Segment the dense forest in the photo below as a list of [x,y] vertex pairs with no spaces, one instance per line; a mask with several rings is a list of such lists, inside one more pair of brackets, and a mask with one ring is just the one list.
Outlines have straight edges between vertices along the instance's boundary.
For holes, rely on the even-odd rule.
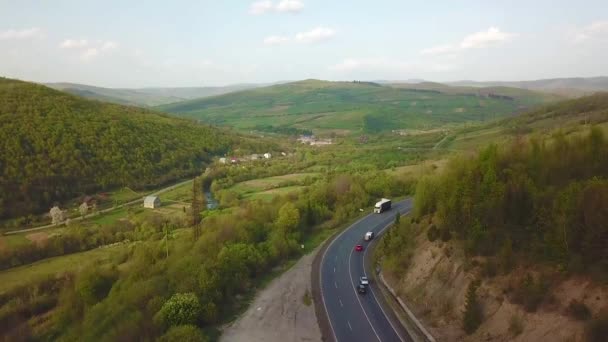
[[39,85],[0,77],[0,181],[0,218],[15,217],[48,210],[53,203],[96,190],[120,186],[139,188],[158,186],[176,179],[200,172],[202,165],[213,155],[221,154],[239,147],[245,149],[260,146],[258,142],[188,120],[176,119],[138,108],[105,103],[84,99]]
[[508,147],[489,146],[473,157],[461,157],[453,160],[442,176],[422,179],[416,188],[415,207],[418,216],[434,213],[439,222],[436,234],[447,240],[454,234],[465,241],[466,248],[471,254],[492,255],[498,252],[510,254],[512,250],[532,258],[556,263],[573,272],[588,272],[601,275],[608,274],[608,181],[608,141],[600,128],[594,126],[584,133],[567,135],[558,131],[549,139],[517,139]]

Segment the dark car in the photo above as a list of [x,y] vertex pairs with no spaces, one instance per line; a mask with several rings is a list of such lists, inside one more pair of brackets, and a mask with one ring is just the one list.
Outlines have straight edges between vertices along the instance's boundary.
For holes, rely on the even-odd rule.
[[367,290],[366,291],[366,286],[365,286],[361,284],[360,283],[357,287],[357,292],[361,294],[365,294]]

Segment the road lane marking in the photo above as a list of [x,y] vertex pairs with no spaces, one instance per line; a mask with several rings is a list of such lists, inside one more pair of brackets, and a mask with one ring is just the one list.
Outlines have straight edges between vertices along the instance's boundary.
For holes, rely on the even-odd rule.
[[[338,341],[337,336],[334,329],[331,316],[327,307],[323,290],[323,274],[322,269],[324,264],[324,260],[328,250],[330,250],[334,242],[339,239],[342,235],[348,231],[350,227],[357,224],[362,221],[366,218],[370,216],[369,214],[358,220],[354,223],[348,228],[344,230],[336,237],[332,240],[323,254],[320,265],[319,270],[320,275],[319,279],[319,283],[320,287],[322,300],[324,307],[332,332],[335,341]],[[338,256],[336,254],[335,258],[336,262],[338,260]]]
[[352,331],[352,327],[349,321],[347,320],[348,325],[351,331]]
[[[380,308],[386,319],[389,323],[401,341],[403,342],[404,340],[397,329],[396,329],[391,320],[386,313],[383,308],[378,301],[375,295],[373,288],[370,285],[370,289],[375,302],[376,302],[377,306],[380,307]],[[369,246],[367,247],[363,255],[363,271],[365,276],[367,276],[366,272],[365,263],[367,250],[369,249]],[[378,237],[389,227],[391,226],[392,222],[390,222],[382,228],[378,233]],[[404,213],[399,212],[399,214],[404,215],[408,214],[411,210],[411,209]],[[369,244],[372,245],[373,241]]]
[[333,271],[334,269],[334,274],[336,272],[336,268],[334,267]]
[[353,251],[354,249],[351,248],[351,251],[349,255],[349,276],[352,287],[359,304],[360,304],[361,309],[365,316],[369,324],[377,338],[380,342],[382,341],[379,336],[369,318],[362,304],[361,300],[353,282],[352,278],[351,263]]
[[334,282],[335,286],[335,288],[338,288],[337,282]]
[[340,306],[343,307],[343,304],[340,298],[339,300]]

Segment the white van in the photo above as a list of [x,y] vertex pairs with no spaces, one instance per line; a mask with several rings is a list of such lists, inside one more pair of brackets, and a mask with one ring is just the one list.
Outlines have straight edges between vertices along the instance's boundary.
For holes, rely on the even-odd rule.
[[374,237],[374,233],[370,231],[366,233],[364,237],[365,241],[369,241],[373,239]]

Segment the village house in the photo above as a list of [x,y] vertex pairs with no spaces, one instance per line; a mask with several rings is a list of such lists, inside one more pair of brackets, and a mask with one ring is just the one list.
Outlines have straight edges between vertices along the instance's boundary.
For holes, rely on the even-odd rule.
[[157,196],[146,196],[144,200],[144,205],[143,203],[144,208],[150,208],[152,209],[157,208],[161,206],[161,202],[159,197]]

